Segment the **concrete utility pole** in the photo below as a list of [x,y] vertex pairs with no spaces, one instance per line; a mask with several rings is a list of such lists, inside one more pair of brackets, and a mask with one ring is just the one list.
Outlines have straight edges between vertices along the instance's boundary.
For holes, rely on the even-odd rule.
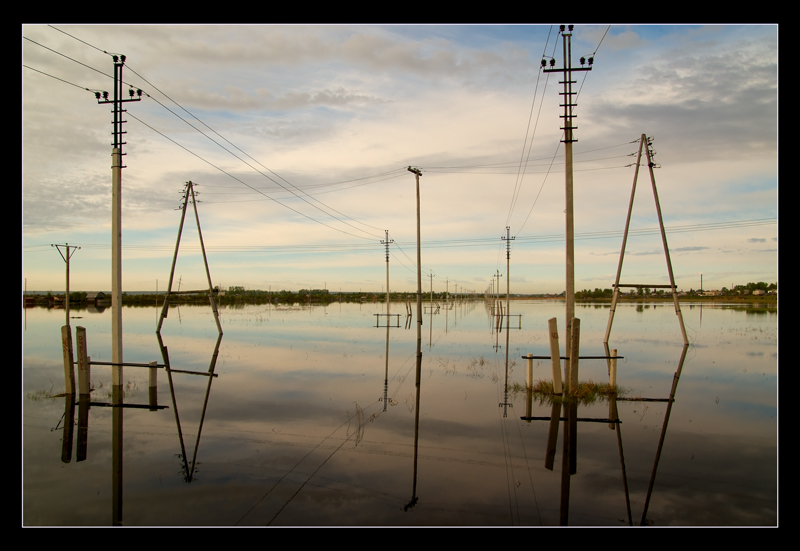
[[388,317],[390,313],[390,299],[389,276],[389,244],[394,242],[388,238],[388,230],[385,230],[386,239],[380,242],[385,245],[386,257],[386,299],[387,327],[388,325]]
[[574,231],[573,208],[573,161],[572,142],[577,141],[573,137],[573,130],[578,128],[573,126],[573,109],[577,104],[573,102],[573,95],[572,86],[576,81],[572,81],[572,73],[576,71],[588,71],[592,69],[593,57],[588,58],[588,67],[582,67],[587,60],[581,57],[581,68],[572,68],[571,63],[571,40],[573,25],[569,25],[565,33],[565,25],[560,25],[560,31],[563,42],[563,66],[559,69],[553,68],[555,64],[555,59],[550,59],[550,69],[546,69],[547,62],[544,58],[541,63],[544,73],[561,72],[564,76],[564,80],[559,82],[564,84],[564,91],[560,93],[564,98],[564,112],[561,116],[564,120],[564,137],[562,141],[565,145],[565,180],[566,202],[566,298],[567,356],[569,357],[569,343],[571,343],[572,320],[574,316]]
[[102,101],[100,92],[95,93],[98,104],[113,103],[113,117],[112,172],[112,333],[112,363],[117,364],[112,369],[112,385],[119,385],[122,381],[122,365],[123,360],[122,347],[122,275],[121,242],[122,227],[121,218],[121,191],[122,149],[123,144],[122,135],[126,132],[122,130],[124,110],[121,103],[141,100],[142,91],[129,89],[129,99],[123,99],[122,88],[123,84],[122,75],[122,69],[126,59],[124,55],[113,55],[114,67],[114,88],[113,99],[109,99],[108,92],[102,92]]
[[[66,286],[65,301],[66,321],[66,325],[70,325],[69,318],[69,309],[70,301],[69,297],[70,291],[70,257],[81,247],[71,247],[67,244],[61,245],[51,244],[52,247],[56,247],[66,264]],[[61,253],[61,247],[65,247],[65,253]],[[73,248],[72,253],[70,253],[70,248]]]
[[416,175],[416,196],[417,218],[417,335],[418,343],[421,347],[422,304],[421,277],[421,247],[420,224],[420,203],[419,180],[421,173],[420,169],[408,167],[408,170]]
[[508,225],[506,228],[506,236],[501,239],[506,240],[507,254],[507,270],[506,274],[507,278],[507,302],[506,309],[508,314],[509,310],[510,284],[510,247],[511,241],[516,238],[510,236],[510,228]]

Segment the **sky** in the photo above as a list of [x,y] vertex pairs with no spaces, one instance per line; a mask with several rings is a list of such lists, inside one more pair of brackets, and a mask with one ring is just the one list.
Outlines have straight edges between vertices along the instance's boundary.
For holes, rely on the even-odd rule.
[[[64,292],[67,265],[54,244],[76,246],[70,259],[70,291],[111,291],[111,106],[95,100],[95,91],[113,92],[113,54],[125,54],[124,87],[143,90],[141,101],[125,103],[122,185],[123,292],[164,290],[168,283],[180,225],[182,196],[187,181],[196,186],[198,215],[213,284],[228,288],[386,292],[385,238],[388,230],[390,289],[412,292],[416,289],[416,183],[409,167],[420,169],[422,291],[486,291],[496,279],[506,289],[506,234],[510,235],[510,289],[512,293],[562,293],[566,287],[565,166],[561,75],[541,72],[542,58],[565,62],[559,25],[51,25],[21,25],[22,183],[22,283],[27,290]],[[592,71],[576,72],[574,172],[575,290],[612,287],[618,268],[641,136],[651,137],[656,167],[653,171],[677,289],[719,289],[753,281],[777,282],[778,187],[777,178],[777,25],[598,25],[576,25],[571,35],[572,66],[593,55]],[[643,166],[638,177],[620,282],[662,285],[669,281],[650,174]],[[207,289],[194,209],[190,203],[181,237],[173,289]]]

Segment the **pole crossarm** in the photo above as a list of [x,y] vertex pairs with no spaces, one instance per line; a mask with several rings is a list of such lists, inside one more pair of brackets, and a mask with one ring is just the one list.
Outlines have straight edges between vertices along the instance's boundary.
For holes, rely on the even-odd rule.
[[[169,409],[169,406],[164,406],[141,404],[135,404],[125,403],[117,404],[105,402],[89,402],[85,405],[93,407],[127,408],[136,409],[145,409],[154,410]],[[75,403],[79,405],[79,401]]]
[[612,287],[623,288],[623,287],[630,288],[645,288],[643,287],[652,288],[666,288],[675,289],[677,285],[652,284],[628,284],[622,283],[616,284],[612,284]]
[[[623,359],[623,356],[578,356],[578,359]],[[537,356],[521,356],[522,359],[552,359],[552,356]],[[559,359],[564,360],[568,360],[571,358],[568,356],[560,356]]]
[[122,103],[141,101],[142,94],[142,90],[138,89],[134,92],[133,88],[129,88],[129,99],[124,99],[122,91],[123,84],[122,71],[126,59],[126,55],[113,55],[114,69],[114,88],[113,99],[109,99],[109,92],[95,92],[95,96],[97,100],[98,104],[113,104],[113,133],[114,138],[113,147],[119,149],[122,156],[122,145],[126,144],[122,140],[122,135],[126,133],[122,129],[122,124],[128,121],[122,120],[122,113],[127,112],[122,107]]
[[[577,418],[576,421],[579,422],[592,422],[601,423],[620,424],[623,422],[619,419],[597,418]],[[520,417],[521,420],[532,421],[550,421],[553,419],[550,417]],[[568,421],[567,417],[560,417],[559,420],[562,421]]]
[[111,362],[93,361],[89,361],[88,364],[91,365],[119,366],[145,367],[148,368],[164,368],[167,367],[163,364],[156,364],[134,363],[125,362],[119,363]]

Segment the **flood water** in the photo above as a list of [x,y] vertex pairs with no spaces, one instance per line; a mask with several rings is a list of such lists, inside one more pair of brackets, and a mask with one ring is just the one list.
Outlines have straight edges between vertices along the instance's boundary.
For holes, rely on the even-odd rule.
[[[172,307],[160,333],[172,372],[159,368],[154,409],[145,367],[123,368],[124,407],[113,407],[111,366],[92,365],[90,398],[59,396],[65,389],[61,336],[64,310],[26,309],[23,322],[23,526],[302,526],[454,526],[641,526],[777,526],[777,310],[727,305],[680,305],[690,343],[685,349],[673,304],[617,305],[609,346],[619,354],[617,381],[628,399],[558,408],[536,398],[528,415],[526,391],[504,393],[508,352],[508,384],[526,385],[526,354],[550,356],[547,320],[555,316],[564,334],[564,301],[511,301],[510,329],[498,333],[482,300],[430,309],[424,302],[419,393],[416,386],[416,324],[406,328],[405,304],[391,303],[400,326],[387,329],[384,303],[315,305],[220,307],[221,340],[210,307]],[[165,363],[155,330],[159,312],[155,307],[123,309],[124,362]],[[71,328],[84,327],[92,362],[111,361],[111,311],[72,310]],[[575,313],[581,324],[580,356],[602,356],[610,305],[577,304]],[[608,382],[607,361],[586,358],[579,363],[580,381]],[[552,379],[550,360],[534,360],[534,379]],[[185,372],[208,372],[211,366],[216,377]]]

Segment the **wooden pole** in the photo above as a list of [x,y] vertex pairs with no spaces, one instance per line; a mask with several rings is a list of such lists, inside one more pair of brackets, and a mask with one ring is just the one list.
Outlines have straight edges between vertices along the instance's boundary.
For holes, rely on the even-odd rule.
[[532,390],[533,387],[533,356],[530,352],[527,356],[527,387]]
[[551,413],[545,459],[545,468],[552,471],[554,466],[554,461],[558,436],[558,429],[560,420],[561,406],[561,401],[553,400],[551,408]]
[[617,358],[616,360],[617,353],[617,349],[612,349],[611,351],[610,368],[609,379],[609,383],[612,387],[616,387],[616,380]]
[[75,380],[73,364],[73,344],[70,325],[63,326],[61,331],[62,335],[62,345],[65,379],[65,392],[67,395],[71,395],[75,393]]
[[76,329],[77,351],[79,394],[83,395],[89,394],[91,389],[91,377],[90,366],[87,354],[86,328],[78,326]]
[[550,349],[553,378],[553,390],[554,394],[559,395],[563,394],[560,361],[560,354],[558,337],[557,324],[556,318],[551,318],[548,323],[549,325]]
[[[689,344],[688,338],[686,333],[681,311],[679,305],[673,272],[670,258],[665,230],[653,171],[654,164],[649,147],[647,147],[646,151],[654,198],[656,208],[660,227],[666,262],[672,288],[673,299],[676,315],[678,316],[683,339],[685,345]],[[641,138],[645,139],[644,134]]]
[[150,364],[149,373],[149,404],[151,407],[151,411],[155,411],[157,404],[157,362],[153,360]]
[[578,388],[578,375],[579,353],[580,327],[580,320],[577,318],[573,318],[572,325],[572,330],[569,365],[570,377],[569,383],[570,388],[574,393]]
[[164,320],[168,315],[169,303],[170,295],[172,291],[172,286],[174,278],[174,273],[181,239],[182,231],[184,224],[186,211],[188,203],[188,185],[187,188],[184,192],[184,202],[181,211],[181,217],[171,269],[164,301],[156,332],[159,333]]
[[190,181],[188,185],[192,196],[192,203],[195,214],[198,233],[208,284],[208,294],[212,310],[218,330],[219,334],[223,334],[217,308],[215,294],[211,278],[205,249],[200,225],[199,216],[197,209],[197,200],[196,200],[192,182]]

